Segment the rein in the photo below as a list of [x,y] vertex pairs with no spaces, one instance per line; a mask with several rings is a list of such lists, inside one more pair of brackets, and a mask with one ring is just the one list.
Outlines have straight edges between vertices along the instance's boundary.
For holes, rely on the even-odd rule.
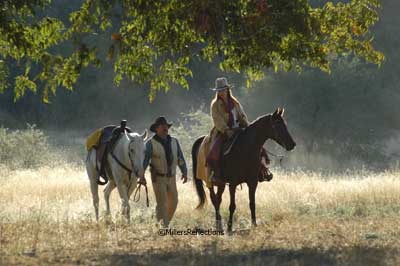
[[[139,183],[136,189],[135,188],[134,199],[133,197],[134,202],[139,202],[140,198],[140,190],[141,186],[144,186],[146,194],[146,206],[149,207],[149,202],[148,191],[147,184],[145,184]],[[135,196],[138,195],[138,197]]]
[[[121,162],[115,155],[112,149],[111,154],[112,158],[125,170],[130,174],[132,173],[132,170],[130,169]],[[132,161],[130,157],[131,163]]]

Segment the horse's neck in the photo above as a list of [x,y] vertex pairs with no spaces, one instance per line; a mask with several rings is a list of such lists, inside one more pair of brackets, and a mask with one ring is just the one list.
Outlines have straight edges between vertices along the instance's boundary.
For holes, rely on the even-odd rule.
[[266,141],[270,138],[271,126],[269,121],[270,117],[269,116],[271,115],[264,115],[256,120],[251,126],[255,136],[257,146],[263,146]]
[[128,157],[129,150],[128,152],[129,146],[129,139],[127,136],[123,135],[122,135],[116,143],[114,148],[113,152],[122,163],[128,164],[129,162],[129,155]]

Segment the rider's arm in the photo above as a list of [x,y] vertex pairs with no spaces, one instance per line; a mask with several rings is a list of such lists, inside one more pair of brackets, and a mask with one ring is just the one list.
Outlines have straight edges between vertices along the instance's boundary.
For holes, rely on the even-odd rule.
[[214,125],[218,131],[222,133],[223,133],[230,129],[229,128],[226,121],[225,122],[223,110],[220,110],[218,101],[216,101],[212,103],[211,108],[211,114],[213,121]]
[[145,149],[145,157],[143,162],[143,166],[145,172],[150,162],[152,155],[152,144],[151,140],[149,140],[146,142]]
[[183,176],[187,176],[187,167],[182,150],[178,141],[179,140],[175,140],[177,141],[177,148],[178,165]]

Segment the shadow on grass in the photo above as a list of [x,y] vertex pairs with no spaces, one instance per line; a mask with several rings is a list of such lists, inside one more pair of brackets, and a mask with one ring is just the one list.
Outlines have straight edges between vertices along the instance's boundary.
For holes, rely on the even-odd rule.
[[331,250],[322,250],[306,248],[297,250],[267,249],[239,254],[235,253],[218,253],[211,250],[207,253],[193,250],[186,250],[170,252],[162,252],[158,251],[153,254],[142,255],[128,254],[114,254],[98,258],[94,264],[103,265],[113,265],[117,266],[134,265],[194,265],[198,266],[205,265],[254,265],[273,266],[277,265],[282,266],[307,266],[311,265],[326,266],[340,265],[341,266],[361,266],[400,265],[400,257],[399,250],[389,250],[372,248],[352,247],[354,248]]

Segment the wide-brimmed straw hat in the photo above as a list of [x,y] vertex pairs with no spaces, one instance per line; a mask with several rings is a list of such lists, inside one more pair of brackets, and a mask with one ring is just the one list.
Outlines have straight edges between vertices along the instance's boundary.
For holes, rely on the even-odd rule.
[[156,128],[160,125],[164,124],[168,126],[169,129],[172,125],[172,123],[169,123],[165,117],[163,116],[159,116],[161,117],[158,117],[155,121],[150,127],[150,131],[155,132],[156,132]]
[[233,86],[226,81],[228,80],[224,77],[220,77],[215,80],[215,87],[210,89],[214,91],[219,91],[223,90],[227,88],[232,88]]

